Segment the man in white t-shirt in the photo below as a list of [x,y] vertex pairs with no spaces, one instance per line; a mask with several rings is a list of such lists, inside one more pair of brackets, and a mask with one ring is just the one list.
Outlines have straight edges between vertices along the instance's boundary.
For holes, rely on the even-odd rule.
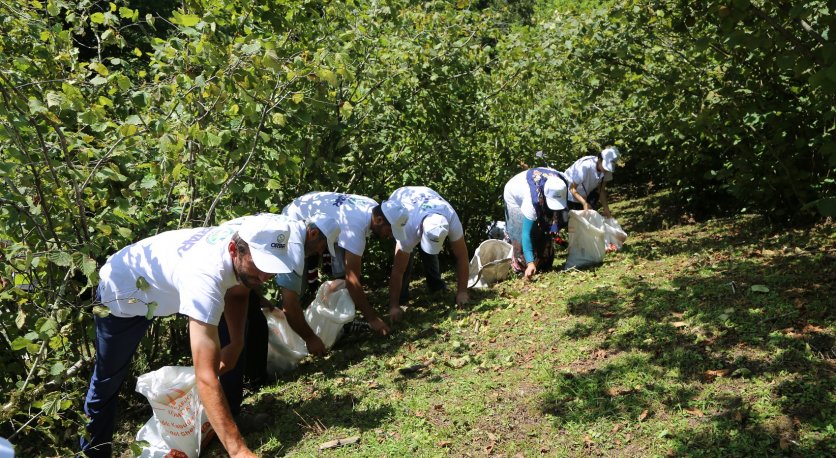
[[[383,321],[369,303],[360,280],[362,258],[368,235],[373,234],[381,238],[401,237],[408,217],[406,209],[399,205],[389,202],[381,205],[372,199],[364,196],[332,192],[312,192],[297,198],[283,210],[283,214],[296,218],[305,220],[312,215],[321,213],[337,221],[341,230],[331,265],[333,278],[345,278],[348,291],[357,308],[361,311],[371,328],[380,335],[385,336],[390,332],[388,325]],[[283,295],[283,305],[289,324],[306,342],[310,354],[323,354],[325,350],[322,343],[304,319],[298,299],[294,300],[293,295]]]
[[451,250],[456,258],[457,289],[456,304],[461,305],[469,300],[467,285],[469,270],[469,258],[461,222],[454,208],[435,191],[428,187],[418,186],[409,186],[396,189],[386,202],[394,202],[406,208],[409,214],[403,237],[396,237],[396,246],[390,279],[389,292],[390,318],[396,322],[402,315],[401,305],[405,305],[409,299],[409,280],[416,251],[421,253],[428,287],[431,292],[448,289],[441,277],[438,259],[438,254],[441,250],[446,239],[450,241]]
[[303,271],[304,255],[323,251],[328,244],[327,235],[338,236],[337,222],[322,217],[307,224],[281,215],[261,214],[234,220],[216,227],[199,228],[168,231],[127,246],[108,258],[99,275],[98,300],[110,309],[110,314],[104,317],[96,316],[96,361],[84,407],[89,420],[85,437],[80,438],[82,454],[91,457],[111,457],[112,437],[116,422],[119,390],[127,374],[137,346],[155,317],[180,313],[189,317],[189,337],[198,393],[214,431],[231,457],[255,457],[244,441],[233,418],[240,408],[240,395],[236,403],[229,399],[227,386],[218,378],[240,369],[240,355],[245,339],[245,321],[250,290],[258,287],[278,273]]
[[570,210],[586,210],[595,208],[599,202],[602,209],[601,214],[607,217],[612,217],[608,205],[606,189],[606,182],[611,181],[615,170],[615,164],[620,154],[618,149],[613,146],[608,146],[596,156],[586,156],[579,159],[568,168],[565,173],[569,180],[568,206]]

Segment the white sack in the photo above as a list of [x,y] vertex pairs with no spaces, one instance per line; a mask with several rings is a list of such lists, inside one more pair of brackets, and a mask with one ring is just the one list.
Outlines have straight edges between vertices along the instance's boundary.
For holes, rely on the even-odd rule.
[[319,288],[316,298],[305,311],[305,318],[310,326],[328,349],[332,346],[340,335],[344,324],[353,320],[356,313],[354,304],[345,285],[345,280],[334,280],[325,283]]
[[[355,306],[345,286],[344,280],[332,280],[320,286],[315,299],[304,312],[305,319],[313,331],[323,342],[326,348],[332,347],[341,333],[344,324],[353,320],[355,316]],[[268,327],[268,341],[267,370],[268,374],[274,375],[279,372],[285,372],[293,369],[297,366],[299,361],[308,355],[306,344],[302,338],[292,330],[283,313],[279,311],[270,312],[264,311]]]
[[566,264],[566,268],[594,266],[603,262],[605,251],[605,242],[604,217],[594,210],[571,210],[568,225],[568,250]]
[[509,276],[511,268],[512,249],[512,245],[504,241],[491,239],[481,243],[474,253],[469,265],[469,271],[468,288],[487,288],[492,284],[504,280]]
[[620,250],[628,236],[627,234],[614,218],[604,218],[604,225],[605,235],[604,239],[605,243],[605,249],[607,252]]
[[267,322],[268,330],[268,349],[266,365],[267,374],[275,374],[279,372],[284,372],[295,368],[299,361],[308,355],[306,345],[303,339],[292,330],[283,312],[278,310],[272,312],[263,310]]
[[144,448],[140,456],[144,458],[184,457],[198,458],[203,439],[210,437],[211,426],[200,402],[195,384],[194,367],[166,366],[138,377],[136,391],[145,396],[153,409],[153,415],[136,435],[136,441],[147,441],[150,445]]

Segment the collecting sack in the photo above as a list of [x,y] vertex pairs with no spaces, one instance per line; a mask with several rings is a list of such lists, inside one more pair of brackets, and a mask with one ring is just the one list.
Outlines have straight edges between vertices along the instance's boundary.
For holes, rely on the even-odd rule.
[[628,236],[627,234],[615,219],[610,217],[611,218],[603,218],[605,235],[604,237],[605,247],[605,251],[608,252],[620,250]]
[[604,217],[594,210],[571,210],[568,225],[568,248],[566,264],[566,269],[592,266],[602,263],[605,253],[605,242]]
[[490,239],[481,243],[474,253],[469,265],[469,271],[468,288],[487,288],[492,284],[506,279],[509,275],[511,270],[512,246],[511,244],[501,240]]
[[[343,280],[333,280],[322,284],[319,288],[315,299],[304,312],[305,319],[313,331],[323,342],[326,348],[331,348],[340,335],[343,325],[353,320],[356,314],[355,307]],[[293,331],[286,319],[283,312],[277,310],[272,312],[264,311],[268,327],[267,373],[274,376],[279,372],[286,372],[296,367],[301,359],[308,355],[306,345],[303,339]]]
[[166,366],[138,377],[136,391],[145,396],[153,409],[153,415],[136,435],[136,441],[145,441],[149,444],[144,447],[140,456],[144,458],[198,458],[201,448],[215,435],[198,397],[193,367],[173,366]]

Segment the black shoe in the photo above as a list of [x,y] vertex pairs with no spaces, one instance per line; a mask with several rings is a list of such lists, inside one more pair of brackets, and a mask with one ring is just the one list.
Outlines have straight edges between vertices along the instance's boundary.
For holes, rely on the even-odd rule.
[[343,327],[343,331],[344,335],[353,335],[367,333],[371,333],[372,329],[369,323],[360,319],[356,319],[346,324]]

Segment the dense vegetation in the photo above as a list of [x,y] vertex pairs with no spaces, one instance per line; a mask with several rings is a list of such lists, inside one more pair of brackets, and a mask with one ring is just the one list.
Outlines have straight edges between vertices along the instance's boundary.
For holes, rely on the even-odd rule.
[[[4,394],[0,434],[47,453],[67,453],[83,421],[80,410],[89,370],[92,318],[89,298],[98,263],[117,248],[161,230],[214,223],[249,212],[277,211],[293,197],[314,188],[347,191],[382,198],[403,184],[425,184],[436,188],[458,208],[471,240],[479,240],[486,221],[501,216],[500,187],[541,149],[559,169],[607,144],[617,144],[626,156],[617,180],[641,185],[630,189],[672,188],[678,204],[692,212],[759,212],[776,221],[806,221],[836,214],[834,115],[836,84],[836,44],[829,34],[836,18],[834,2],[634,0],[599,9],[590,2],[485,0],[448,2],[288,0],[245,1],[0,1],[0,175],[4,179],[0,201],[2,373],[0,387]],[[184,356],[162,342],[183,339],[183,327],[158,324],[144,352],[157,362]],[[366,272],[384,272],[384,250],[379,247]]]

